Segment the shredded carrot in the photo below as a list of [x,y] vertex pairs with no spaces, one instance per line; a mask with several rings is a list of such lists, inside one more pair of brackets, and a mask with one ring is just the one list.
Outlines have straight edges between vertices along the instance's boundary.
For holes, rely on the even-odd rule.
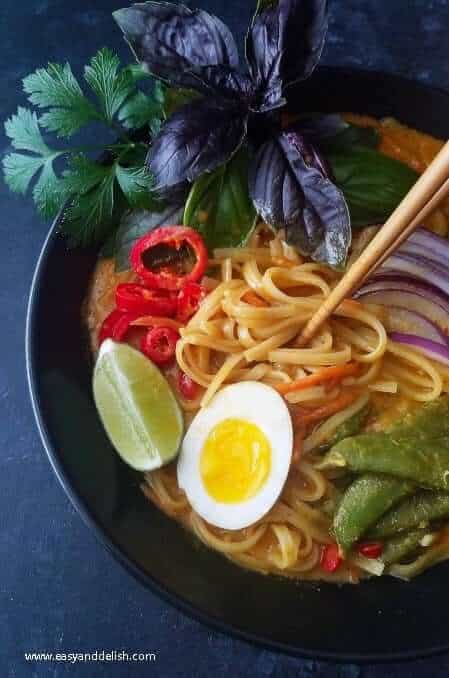
[[283,383],[276,386],[277,391],[284,395],[291,392],[305,389],[322,383],[328,381],[333,381],[338,383],[344,379],[345,377],[357,375],[359,372],[359,366],[355,363],[349,363],[339,366],[335,366],[321,369],[315,373],[289,383]]
[[171,318],[165,317],[158,317],[149,315],[147,316],[143,316],[131,322],[131,326],[144,326],[142,327],[150,326],[154,327],[156,326],[171,327],[176,330],[178,330],[183,327],[182,323],[177,322]]
[[260,307],[266,307],[268,306],[267,302],[260,297],[253,291],[249,290],[242,296],[242,300],[249,304],[253,306]]
[[328,403],[306,413],[302,410],[296,414],[295,418],[299,427],[305,426],[317,422],[334,414],[340,411],[351,404],[359,397],[359,393],[343,393]]

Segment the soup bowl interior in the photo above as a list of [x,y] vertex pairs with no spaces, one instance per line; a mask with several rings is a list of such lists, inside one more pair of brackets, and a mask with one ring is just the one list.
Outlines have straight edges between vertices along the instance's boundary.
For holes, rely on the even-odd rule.
[[[140,488],[141,478],[123,463],[111,447],[97,416],[91,393],[92,364],[80,312],[97,254],[94,250],[68,249],[55,224],[48,236],[37,267],[30,300],[27,333],[28,372],[33,404],[43,443],[53,467],[73,504],[108,549],[144,584],[187,613],[223,631],[291,653],[340,660],[383,660],[407,658],[449,649],[449,608],[444,591],[449,564],[439,565],[409,584],[389,578],[372,579],[357,586],[299,582],[245,571],[197,543],[195,539],[146,500]],[[291,99],[293,109],[316,111],[349,111],[379,116],[393,116],[412,126],[436,136],[449,138],[449,93],[391,76],[350,70],[321,69]]]

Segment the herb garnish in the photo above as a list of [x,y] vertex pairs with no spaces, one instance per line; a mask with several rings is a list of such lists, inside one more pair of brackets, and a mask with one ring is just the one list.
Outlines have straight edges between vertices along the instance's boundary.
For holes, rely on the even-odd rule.
[[[91,97],[86,96],[69,65],[50,64],[45,68],[39,69],[24,79],[23,86],[29,100],[38,110],[21,108],[5,124],[6,133],[17,152],[10,153],[3,160],[4,180],[13,191],[25,194],[35,178],[32,196],[39,211],[45,218],[55,216],[64,204],[68,205],[64,215],[63,229],[75,244],[88,244],[102,241],[110,230],[116,217],[116,209],[124,203],[134,207],[151,207],[154,201],[151,195],[151,176],[144,164],[147,145],[130,138],[126,130],[149,125],[154,133],[158,132],[163,116],[163,96],[161,84],[157,82],[151,97],[136,87],[136,82],[148,76],[141,67],[136,65],[120,69],[119,58],[108,49],[102,48],[85,68],[84,75]],[[69,138],[87,125],[99,123],[112,130],[118,141],[93,147],[73,147],[56,148],[48,146],[41,131],[52,132],[61,138]],[[98,156],[99,151],[107,151],[109,158],[103,165],[90,157],[90,150]],[[65,166],[58,171],[54,165],[62,159],[66,161]]]
[[[149,72],[173,86],[187,87],[203,95],[178,109],[165,123],[151,145],[147,161],[154,180],[154,190],[163,196],[170,196],[172,191],[198,180],[204,185],[208,180],[203,177],[229,162],[245,143],[249,151],[249,191],[257,211],[272,227],[286,227],[287,238],[304,253],[335,266],[340,266],[345,262],[351,239],[350,218],[343,194],[333,182],[326,164],[318,160],[318,151],[297,131],[282,130],[279,110],[285,106],[288,88],[310,76],[319,61],[327,30],[327,0],[280,0],[276,3],[261,6],[247,34],[245,49],[248,73],[240,72],[237,48],[230,32],[220,20],[202,11],[167,3],[147,2],[116,11],[114,16],[138,60]],[[260,144],[258,130],[263,126],[267,138]],[[216,241],[216,228],[212,228],[212,242]],[[192,197],[201,190],[194,184]]]
[[[327,0],[258,0],[256,12],[247,34],[245,48],[246,72],[240,71],[238,51],[231,32],[221,20],[207,12],[165,2],[142,2],[114,12],[114,16],[139,63],[121,68],[117,56],[106,48],[101,49],[84,69],[84,90],[68,65],[49,64],[24,79],[24,89],[34,110],[20,108],[4,125],[15,151],[3,158],[4,179],[12,190],[23,195],[30,189],[39,212],[48,219],[65,206],[61,227],[74,244],[101,243],[103,256],[115,256],[118,269],[126,267],[128,253],[134,239],[150,228],[176,221],[199,229],[210,248],[244,244],[258,216],[275,228],[284,228],[287,240],[306,255],[336,267],[344,266],[351,240],[351,229],[381,222],[388,217],[413,184],[417,175],[408,167],[378,152],[378,133],[349,125],[338,115],[303,116],[287,126],[283,114],[290,88],[311,76],[319,60],[327,32]],[[47,132],[67,140],[89,125],[103,126],[117,140],[90,147],[47,145]],[[151,96],[139,88],[151,74],[156,79]]]

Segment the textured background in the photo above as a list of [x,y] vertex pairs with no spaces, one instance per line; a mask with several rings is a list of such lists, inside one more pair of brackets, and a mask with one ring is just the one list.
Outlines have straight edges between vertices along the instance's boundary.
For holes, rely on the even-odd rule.
[[[76,676],[146,675],[159,677],[229,675],[234,677],[273,676],[383,676],[448,676],[449,656],[403,665],[386,665],[379,667],[338,666],[320,662],[302,661],[264,651],[213,632],[174,610],[142,588],[121,569],[97,542],[74,512],[50,468],[37,435],[28,398],[24,367],[24,316],[33,269],[48,227],[36,217],[30,204],[11,197],[0,182],[1,219],[0,312],[0,676],[60,676],[70,672]],[[330,33],[324,58],[325,63],[362,66],[402,74],[449,89],[449,0],[332,0]],[[126,60],[129,55],[109,15],[124,2],[118,0],[3,0],[0,17],[0,121],[7,117],[25,100],[20,90],[20,79],[49,60],[69,60],[77,73],[95,50],[106,44],[117,49]],[[158,662],[150,665],[98,664],[75,668],[60,664],[25,664],[23,651],[89,651],[99,649],[156,651]],[[241,38],[253,4],[248,0],[201,0],[200,5],[219,14]],[[9,150],[7,140],[0,135],[0,155]]]

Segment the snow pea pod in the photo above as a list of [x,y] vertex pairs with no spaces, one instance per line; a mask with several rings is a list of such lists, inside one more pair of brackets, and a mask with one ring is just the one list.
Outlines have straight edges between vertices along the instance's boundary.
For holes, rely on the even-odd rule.
[[370,537],[381,538],[392,536],[399,532],[417,527],[423,527],[436,520],[449,517],[449,493],[422,491],[408,498],[393,508],[382,516],[370,532]]
[[330,449],[335,444],[348,437],[356,435],[361,431],[362,427],[365,422],[370,411],[370,406],[366,405],[348,419],[338,426],[330,440],[320,445],[318,452],[323,453]]
[[428,532],[428,530],[422,529],[417,529],[400,535],[393,538],[386,542],[380,559],[386,567],[399,562],[415,551],[420,545],[420,543],[423,538]]
[[419,434],[414,438],[412,429],[407,438],[396,439],[385,433],[367,433],[348,438],[334,445],[316,468],[323,469],[341,467],[353,472],[364,473],[368,472],[385,474],[413,481],[420,486],[440,490],[449,490],[449,436],[443,436],[436,438],[422,438]]
[[340,501],[333,520],[333,531],[339,548],[343,555],[347,554],[355,542],[387,511],[405,496],[414,490],[414,483],[392,477],[372,474],[365,474],[353,481],[344,494]]
[[432,439],[449,436],[449,396],[445,395],[432,402],[426,404],[414,412],[410,412],[395,423],[386,430],[392,438],[399,440],[412,437],[418,439],[427,441]]

